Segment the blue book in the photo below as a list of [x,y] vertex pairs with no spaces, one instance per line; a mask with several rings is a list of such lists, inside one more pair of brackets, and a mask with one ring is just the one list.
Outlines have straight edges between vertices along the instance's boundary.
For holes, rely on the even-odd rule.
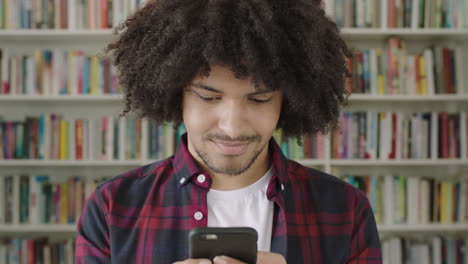
[[38,156],[39,159],[45,159],[45,136],[45,114],[41,113],[39,119],[39,130],[38,147],[39,151]]

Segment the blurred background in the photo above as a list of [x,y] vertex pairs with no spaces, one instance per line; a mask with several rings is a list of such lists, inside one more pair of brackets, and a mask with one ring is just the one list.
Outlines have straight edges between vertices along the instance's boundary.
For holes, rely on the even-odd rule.
[[[384,263],[444,263],[451,264],[468,263],[468,127],[468,0],[325,0],[320,3],[329,17],[335,20],[354,55],[346,61],[352,77],[345,85],[351,93],[349,106],[343,111],[340,123],[342,130],[323,135],[304,135],[302,146],[297,145],[296,139],[284,137],[279,129],[274,135],[287,157],[342,178],[366,192],[374,210],[382,243]],[[128,170],[172,155],[185,129],[168,123],[157,126],[152,121],[133,117],[118,118],[124,106],[122,93],[117,80],[117,72],[108,59],[101,55],[105,46],[115,37],[111,30],[136,9],[146,4],[141,0],[0,0],[0,263],[73,263],[75,228],[85,200],[99,182]]]

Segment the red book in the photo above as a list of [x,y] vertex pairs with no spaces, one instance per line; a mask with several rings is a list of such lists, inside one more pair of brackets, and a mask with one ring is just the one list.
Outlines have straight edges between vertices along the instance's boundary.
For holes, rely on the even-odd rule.
[[27,264],[34,264],[36,263],[36,259],[35,252],[36,252],[35,247],[35,241],[31,239],[28,239],[26,243],[27,247]]
[[[346,87],[349,93],[352,93],[353,91],[353,85],[352,77],[346,79]],[[350,73],[352,73],[353,65],[353,61],[352,57],[348,57],[350,58],[346,58],[346,65],[349,72]]]
[[420,69],[420,57],[422,57],[418,54],[416,54],[415,57],[415,65],[416,69],[415,70],[416,86],[415,88],[416,94],[422,94],[421,85],[421,81],[422,77]]
[[395,0],[389,0],[388,3],[388,22],[388,28],[395,28]]
[[82,95],[83,93],[83,85],[84,65],[84,59],[85,61],[84,52],[82,51],[77,51],[76,54],[77,61],[78,81],[78,94]]
[[451,82],[450,55],[450,51],[448,48],[444,47],[443,50],[443,71],[444,79],[443,77],[444,83],[444,92],[449,93],[454,93],[453,88]]
[[439,138],[439,145],[440,153],[439,158],[448,158],[448,116],[447,112],[442,112],[441,114],[440,112],[439,123],[439,129],[440,133]]
[[83,158],[83,121],[79,119],[80,120],[75,120],[75,136],[76,148],[75,146],[76,154],[76,159],[78,160],[82,160]]
[[396,113],[392,113],[392,139],[391,152],[389,155],[389,159],[395,159],[396,157],[396,152],[397,128],[397,115]]
[[108,21],[108,4],[107,0],[100,0],[100,5],[101,19],[100,24],[102,29],[106,29],[109,28]]
[[[59,9],[60,15],[60,28],[63,29],[67,29],[68,27],[68,15],[69,17],[68,10],[68,0],[60,0],[60,11]],[[70,12],[74,12],[74,10],[70,10]]]

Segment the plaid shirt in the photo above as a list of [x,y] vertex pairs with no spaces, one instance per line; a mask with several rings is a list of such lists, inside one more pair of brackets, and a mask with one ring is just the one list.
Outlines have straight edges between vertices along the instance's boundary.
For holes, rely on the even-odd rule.
[[[193,228],[207,226],[207,195],[211,185],[211,177],[197,165],[186,147],[186,134],[175,155],[165,160],[134,169],[112,178],[100,184],[88,199],[78,224],[78,233],[75,256],[76,264],[89,263],[170,263],[188,258],[188,233]],[[273,166],[273,175],[268,185],[267,198],[275,203],[271,247],[271,252],[281,253],[289,263],[359,263],[363,264],[382,263],[379,238],[373,213],[365,193],[337,178],[320,171],[303,166],[286,158],[272,137],[269,143],[269,151]]]

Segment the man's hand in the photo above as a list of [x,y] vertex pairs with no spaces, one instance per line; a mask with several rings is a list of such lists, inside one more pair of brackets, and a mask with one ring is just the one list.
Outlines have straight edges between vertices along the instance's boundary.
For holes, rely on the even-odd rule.
[[[286,264],[286,261],[282,255],[276,253],[266,252],[258,252],[257,257],[257,264]],[[245,264],[245,263],[235,259],[225,256],[218,256],[213,259],[213,264]],[[211,261],[207,259],[189,259],[182,262],[176,262],[172,264],[211,264]]]

